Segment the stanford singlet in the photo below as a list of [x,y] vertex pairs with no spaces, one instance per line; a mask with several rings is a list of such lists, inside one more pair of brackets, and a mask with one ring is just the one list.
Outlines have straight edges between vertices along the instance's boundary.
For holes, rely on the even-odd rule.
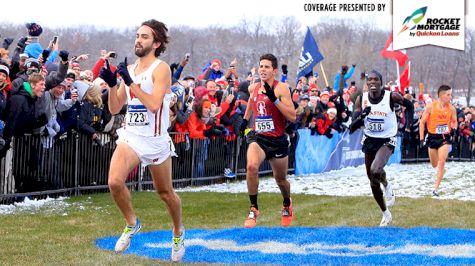
[[[252,108],[254,121],[252,128],[257,134],[267,136],[278,137],[284,135],[285,129],[286,119],[274,103],[270,101],[266,95],[258,92],[262,86],[262,83],[258,83],[253,92],[253,104]],[[272,86],[272,90],[276,87],[279,82],[275,80]]]

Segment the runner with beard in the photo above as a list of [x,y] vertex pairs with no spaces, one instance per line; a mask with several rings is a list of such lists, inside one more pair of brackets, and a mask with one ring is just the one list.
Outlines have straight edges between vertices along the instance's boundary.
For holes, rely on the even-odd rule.
[[115,252],[122,252],[129,247],[132,236],[138,232],[141,228],[140,220],[135,213],[132,206],[130,193],[125,184],[126,179],[130,172],[140,164],[148,166],[152,177],[154,186],[161,199],[165,204],[173,222],[173,230],[171,260],[180,261],[185,253],[184,240],[184,228],[182,224],[182,213],[181,200],[173,189],[171,172],[172,168],[171,157],[175,155],[173,143],[167,131],[169,124],[169,106],[172,98],[171,85],[171,74],[169,65],[157,57],[164,51],[169,40],[167,25],[153,19],[145,22],[138,28],[135,41],[135,50],[138,60],[131,66],[127,66],[127,58],[117,66],[117,72],[123,79],[117,90],[116,74],[110,70],[109,62],[106,62],[106,67],[101,70],[101,77],[109,84],[109,108],[112,114],[116,114],[127,102],[127,110],[125,126],[118,131],[119,137],[116,148],[111,160],[108,183],[113,199],[120,210],[126,222],[126,226],[115,247]]
[[281,222],[282,226],[288,226],[292,223],[293,213],[290,191],[290,184],[286,178],[288,166],[289,142],[289,138],[285,131],[286,121],[294,122],[296,119],[296,111],[293,104],[288,86],[284,83],[274,80],[278,70],[277,58],[271,54],[266,54],[260,57],[258,74],[259,72],[260,82],[254,84],[249,87],[250,96],[245,113],[241,129],[242,133],[246,128],[252,113],[253,119],[252,130],[247,136],[248,149],[247,152],[247,171],[246,178],[251,206],[247,217],[244,224],[246,228],[252,228],[256,226],[256,220],[259,215],[259,210],[257,201],[259,180],[258,173],[259,168],[264,160],[269,160],[276,182],[280,189],[283,199],[282,215]]
[[[409,113],[406,123],[406,129],[412,125],[413,111],[414,108],[412,102],[404,98],[401,94],[395,93],[385,90],[382,86],[382,75],[374,69],[367,77],[368,92],[364,92],[362,96],[358,96],[355,105],[355,110],[352,122],[350,126],[350,134],[362,126],[364,126],[364,135],[362,139],[362,150],[365,154],[365,163],[367,175],[369,179],[373,196],[383,213],[383,217],[380,226],[386,226],[392,223],[392,215],[389,209],[395,202],[395,198],[391,184],[387,180],[384,168],[393,152],[397,143],[397,139],[396,135],[398,130],[396,115],[394,111],[394,105],[399,104],[406,107]],[[383,196],[382,183],[384,187],[384,193],[386,197],[386,203]]]

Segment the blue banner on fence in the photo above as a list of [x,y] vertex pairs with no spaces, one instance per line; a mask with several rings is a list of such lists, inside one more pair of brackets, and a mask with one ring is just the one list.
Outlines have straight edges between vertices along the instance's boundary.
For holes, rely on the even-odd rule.
[[[358,130],[350,135],[348,130],[341,134],[335,133],[331,139],[324,136],[316,135],[312,136],[309,129],[299,129],[299,141],[296,150],[296,155],[295,175],[318,173],[341,169],[347,167],[355,167],[364,164],[364,154],[361,150],[362,146],[361,141],[363,134],[363,130]],[[401,139],[399,136],[394,154],[389,159],[388,164],[396,163],[400,163],[401,159],[401,152],[400,145]]]
[[296,149],[295,162],[296,160],[295,170],[295,174],[298,175],[322,172],[326,165],[330,157],[330,155],[335,148],[340,138],[340,134],[337,131],[330,140],[328,137],[321,135],[310,135],[310,129],[298,129],[299,137]]

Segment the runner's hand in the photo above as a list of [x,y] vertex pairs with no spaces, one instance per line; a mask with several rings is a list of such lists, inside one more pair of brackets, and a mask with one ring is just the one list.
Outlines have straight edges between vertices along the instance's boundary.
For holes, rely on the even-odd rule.
[[99,77],[103,79],[108,85],[111,88],[116,86],[117,84],[117,70],[114,72],[111,71],[110,65],[108,60],[104,60],[106,61],[106,65],[101,69]]
[[361,119],[364,119],[371,111],[371,106],[367,106],[362,112],[361,115]]
[[424,139],[422,139],[421,141],[420,139],[419,148],[422,149],[425,147],[425,143],[426,144]]
[[240,127],[240,132],[243,137],[245,134],[245,130],[246,130],[248,125],[248,121],[247,119],[243,119],[243,120]]
[[122,62],[117,66],[117,70],[119,74],[122,78],[127,86],[130,86],[133,82],[132,78],[131,78],[127,68],[127,58],[126,56],[124,62]]
[[264,94],[268,97],[271,102],[275,102],[277,99],[277,98],[274,91],[266,81],[264,84],[265,92],[262,93]]

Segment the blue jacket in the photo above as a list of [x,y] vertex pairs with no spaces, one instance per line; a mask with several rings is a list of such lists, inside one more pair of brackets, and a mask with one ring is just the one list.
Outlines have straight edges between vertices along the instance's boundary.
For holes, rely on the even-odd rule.
[[[347,80],[351,77],[354,72],[355,68],[353,65],[345,75],[344,78],[344,88],[346,88],[348,87]],[[333,88],[335,91],[336,93],[339,89],[339,84],[341,73],[342,72],[338,72],[335,77],[334,87]]]

